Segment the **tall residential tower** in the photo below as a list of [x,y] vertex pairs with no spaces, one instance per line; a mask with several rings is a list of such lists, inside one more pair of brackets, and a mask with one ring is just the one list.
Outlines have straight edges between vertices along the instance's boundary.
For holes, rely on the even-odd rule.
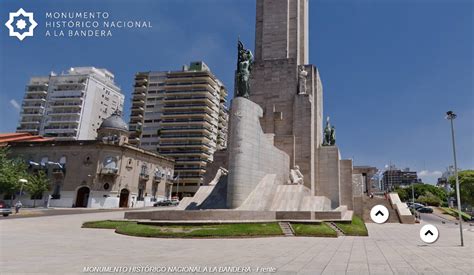
[[123,112],[124,96],[114,82],[114,75],[105,69],[99,69],[92,67],[77,67],[69,69],[67,73],[59,75],[53,73],[45,77],[32,77],[26,88],[17,132],[27,132],[44,136],[54,137],[61,140],[90,140],[95,139],[97,135],[96,131],[102,121],[116,111]]
[[155,72],[140,72],[135,75],[135,81],[130,120],[130,142],[147,150],[158,152],[163,155],[176,158],[175,176],[179,176],[172,193],[192,195],[202,183],[207,163],[212,162],[214,152],[227,147],[227,127],[228,113],[226,105],[227,90],[221,82],[210,70],[204,62],[191,62],[190,66],[184,66],[181,71]]

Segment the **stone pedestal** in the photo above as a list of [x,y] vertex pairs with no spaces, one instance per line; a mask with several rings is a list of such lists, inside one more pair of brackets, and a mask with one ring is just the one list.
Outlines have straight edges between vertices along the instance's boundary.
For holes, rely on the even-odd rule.
[[340,160],[340,154],[339,149],[335,146],[323,146],[318,149],[318,165],[316,188],[316,192],[318,196],[324,196],[328,197],[331,201],[331,208],[337,208],[340,204]]
[[340,204],[342,205],[346,205],[349,210],[353,210],[353,202],[352,198],[353,196],[352,189],[352,170],[353,166],[352,164],[352,160],[348,159],[344,159],[346,160],[340,160]]
[[228,165],[229,170],[227,194],[227,208],[238,208],[248,198],[250,194],[267,174],[276,174],[275,181],[280,184],[286,183],[289,177],[289,155],[273,146],[273,135],[265,135],[262,130],[259,119],[263,116],[263,110],[259,105],[245,98],[240,97],[233,99],[231,107],[230,118],[230,129],[228,147],[229,158]]

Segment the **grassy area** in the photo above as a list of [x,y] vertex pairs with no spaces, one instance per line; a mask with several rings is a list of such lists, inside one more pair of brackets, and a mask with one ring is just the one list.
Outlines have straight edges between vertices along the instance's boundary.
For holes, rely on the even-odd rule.
[[[459,211],[457,209],[445,207],[440,207],[443,211],[444,213],[452,216],[458,218],[459,216]],[[463,220],[468,221],[466,220],[471,220],[471,216],[468,214],[461,211],[461,215],[463,219]]]
[[293,223],[291,224],[295,232],[296,237],[297,236],[302,236],[323,237],[337,237],[337,233],[330,227],[326,224],[325,223],[313,224],[297,223]]
[[134,223],[136,222],[126,221],[122,221],[106,220],[103,220],[99,221],[92,221],[83,223],[82,227],[85,228],[90,228],[109,229],[116,229],[118,226],[123,225],[130,223]]
[[202,225],[171,225],[161,226],[137,224],[136,222],[126,221],[112,221],[100,221],[84,223],[83,227],[92,228],[104,228],[115,229],[115,232],[127,235],[143,237],[166,237],[189,238],[197,238],[202,237],[206,238],[213,237],[223,237],[278,236],[282,235],[282,231],[277,223],[234,224]]
[[368,232],[364,222],[363,221],[360,217],[354,216],[351,222],[352,223],[336,222],[334,223],[343,231],[345,235],[352,236],[368,236]]

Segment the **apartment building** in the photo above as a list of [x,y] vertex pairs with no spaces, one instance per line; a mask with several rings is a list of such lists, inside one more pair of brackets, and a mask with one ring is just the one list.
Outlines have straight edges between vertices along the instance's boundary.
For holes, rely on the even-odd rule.
[[390,167],[392,168],[383,172],[382,184],[385,191],[390,191],[397,187],[404,186],[408,186],[415,183],[421,183],[421,179],[418,178],[416,171],[410,171],[408,167],[402,170]]
[[33,134],[50,137],[54,137],[59,140],[94,140],[97,136],[97,129],[105,118],[109,117],[116,111],[123,112],[124,96],[114,82],[114,75],[106,69],[100,69],[92,67],[75,67],[59,75],[53,73],[45,77],[32,77],[26,88],[21,110],[19,125],[16,132],[27,132]]
[[227,90],[219,79],[215,76],[204,62],[191,62],[189,66],[185,66],[179,71],[155,72],[141,72],[136,74],[129,127],[130,131],[130,142],[146,150],[157,151],[161,154],[175,159],[175,184],[172,191],[173,195],[186,196],[193,195],[203,182],[203,177],[207,164],[213,161],[214,151],[226,148],[227,144],[227,133],[228,111],[226,106]]

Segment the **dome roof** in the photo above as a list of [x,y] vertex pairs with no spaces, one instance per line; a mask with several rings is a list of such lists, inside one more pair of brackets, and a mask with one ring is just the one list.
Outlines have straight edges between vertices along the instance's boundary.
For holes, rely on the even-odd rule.
[[99,128],[100,129],[115,129],[119,130],[128,131],[128,126],[119,114],[115,113],[112,114],[112,115],[104,120],[103,121]]

